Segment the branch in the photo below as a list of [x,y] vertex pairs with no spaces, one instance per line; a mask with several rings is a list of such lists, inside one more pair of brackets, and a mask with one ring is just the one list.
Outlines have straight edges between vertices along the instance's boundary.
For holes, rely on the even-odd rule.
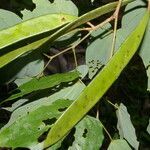
[[110,55],[110,59],[113,55],[115,50],[116,38],[117,30],[118,18],[121,6],[122,2],[122,0],[119,0],[117,7],[113,15],[115,20],[114,25],[114,31],[113,38],[111,51]]

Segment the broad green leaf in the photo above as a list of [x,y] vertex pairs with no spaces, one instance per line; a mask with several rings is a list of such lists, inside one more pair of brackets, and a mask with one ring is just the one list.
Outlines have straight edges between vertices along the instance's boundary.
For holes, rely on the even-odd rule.
[[17,79],[21,79],[30,77],[31,78],[36,76],[43,71],[44,66],[44,62],[43,57],[40,53],[34,53],[31,55],[29,54],[22,56],[9,64],[0,69],[0,84],[2,84],[8,82],[15,81]]
[[[73,85],[63,89],[50,96],[49,97],[49,101],[52,102],[54,100],[59,99],[63,99],[61,98],[65,99],[74,100],[85,87],[85,85],[81,82],[79,81]],[[17,101],[12,104],[12,106],[8,107],[4,107],[2,108],[9,111],[13,111],[17,108],[24,104],[24,103],[30,101],[27,99],[21,99]],[[47,100],[44,101],[43,99],[41,100],[36,100],[36,105],[42,105],[43,103],[47,103]],[[33,107],[34,106],[30,107],[33,108]]]
[[[43,141],[42,138],[42,134],[44,134],[44,132],[48,131],[51,126],[61,114],[63,109],[67,107],[71,104],[71,101],[67,100],[57,100],[49,105],[45,105],[45,104],[42,105],[38,108],[36,110],[32,110],[32,109],[22,116],[21,115],[16,118],[15,117],[14,115],[19,112],[17,110],[13,113],[10,120],[0,131],[0,147],[10,147],[14,148],[19,147],[24,147],[31,148],[31,149],[35,146],[39,144],[41,147],[42,150],[42,143],[39,143]],[[41,135],[41,140],[40,138]]]
[[76,70],[80,72],[81,76],[79,77],[83,78],[87,75],[88,71],[88,66],[86,65],[81,65],[79,66],[75,69],[78,69]]
[[[115,2],[110,4],[109,4],[94,10],[85,14],[77,19],[71,23],[65,26],[53,34],[49,37],[44,38],[32,43],[22,47],[14,50],[0,57],[0,68],[1,68],[17,58],[25,53],[26,53],[32,50],[32,51],[38,49],[36,48],[40,48],[41,50],[45,49],[45,45],[47,48],[48,44],[50,46],[51,43],[63,35],[71,30],[72,30],[77,27],[85,23],[102,15],[112,11],[116,8],[117,4],[117,2]],[[130,2],[135,1],[133,0],[124,0],[122,3],[122,5],[124,5]]]
[[[87,48],[86,53],[86,63],[89,67],[89,78],[93,78],[93,77],[102,66],[106,65],[110,58],[111,48],[113,36],[113,33],[112,28],[110,24],[108,24],[104,26],[104,27],[97,30],[92,33],[92,41]],[[115,50],[116,50],[120,47],[123,42],[134,29],[138,24],[144,14],[146,7],[139,8],[138,6],[145,6],[145,3],[142,1],[136,1],[131,3],[126,6],[125,13],[122,19],[121,28],[117,30],[116,41]]]
[[125,140],[117,139],[119,140],[113,140],[110,144],[108,148],[108,150],[131,150],[131,149],[128,144]]
[[150,34],[150,21],[149,24],[147,28],[146,33],[141,46],[140,49],[139,54],[143,60],[143,62],[145,66],[147,72],[148,80],[148,87],[147,88],[149,92],[150,90],[150,66],[149,68],[150,64],[150,52],[149,48]]
[[150,135],[150,120],[149,118],[149,123],[147,129],[147,131]]
[[17,78],[14,82],[18,87],[27,82],[33,79],[33,78],[29,76],[25,76],[24,78]]
[[[59,109],[61,108],[65,108],[64,109],[69,106],[72,101],[69,101],[76,99],[78,95],[85,87],[81,82],[77,82],[77,83],[70,87],[63,89],[47,98],[43,98],[20,107],[13,112],[9,121],[0,131],[0,147],[14,147],[12,148],[21,147],[27,147],[36,150],[39,148],[39,150],[43,150],[43,144],[38,142],[37,138],[38,139],[40,135],[50,128],[50,127],[52,123],[48,125],[49,124],[46,125],[43,120],[48,121],[54,121],[54,118],[58,118],[62,112],[63,109]],[[71,99],[69,100],[64,100],[65,99]]]
[[[50,88],[55,87],[58,89],[61,84],[69,82],[74,80],[78,78],[79,76],[79,74],[76,70],[75,72],[71,72],[59,74],[52,75],[50,76],[41,77],[40,79],[34,78],[28,82],[27,82],[23,84],[12,92],[16,93],[12,95],[9,98],[4,101],[4,102],[9,101],[14,99],[19,98],[25,95],[35,91],[46,89]],[[17,93],[15,92],[20,91]],[[56,87],[57,86],[59,87]]]
[[105,93],[119,76],[128,63],[136,52],[141,42],[149,19],[149,13],[150,12],[146,11],[142,19],[138,25],[135,29],[128,37],[119,49],[108,63],[103,69],[93,80],[85,89],[79,96],[71,105],[65,112],[56,122],[52,129],[50,131],[44,144],[44,147],[47,147],[55,143],[67,134],[72,127],[93,107]]
[[[50,32],[50,31],[55,29],[63,25],[76,19],[76,17],[74,16],[63,14],[48,14],[50,15],[46,15],[34,18],[21,23],[7,29],[3,30],[0,31],[0,42],[1,40],[0,46],[1,52],[7,52],[7,49],[2,49],[8,46],[23,40],[28,39],[28,40],[36,36],[46,33]],[[27,41],[23,43],[28,43]]]
[[126,107],[121,103],[117,111],[116,110],[116,114],[118,119],[117,127],[119,131],[119,134],[121,138],[125,138],[130,144],[133,147],[137,150],[138,150],[139,145],[139,141],[138,143],[137,139],[134,126],[132,124],[129,113],[128,112]]
[[26,10],[22,11],[23,16],[23,20],[25,20],[37,17],[38,16],[49,14],[59,14],[64,13],[62,14],[67,14],[75,16],[78,16],[78,10],[74,3],[73,2],[69,0],[70,1],[62,0],[54,0],[54,2],[52,3],[49,2],[49,0],[33,0],[33,1],[36,5],[36,7],[32,12],[28,10]]
[[2,107],[2,109],[4,109],[10,112],[12,112],[24,104],[24,103],[28,102],[28,99],[19,99],[19,100],[15,102],[9,107]]
[[76,130],[74,135],[75,139],[72,145],[72,146],[69,147],[69,150],[99,150],[102,144],[104,137],[103,132],[103,128],[101,122],[95,118],[88,116],[87,116],[81,120],[75,127]]

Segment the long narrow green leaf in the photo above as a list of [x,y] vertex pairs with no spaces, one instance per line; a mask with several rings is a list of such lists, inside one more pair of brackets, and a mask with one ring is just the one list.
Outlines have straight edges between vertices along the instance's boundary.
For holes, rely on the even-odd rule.
[[[35,50],[40,47],[42,46],[44,47],[48,45],[58,38],[71,30],[72,30],[77,27],[89,21],[98,17],[114,10],[115,10],[116,6],[117,6],[117,2],[114,2],[101,7],[94,10],[85,14],[74,21],[65,26],[59,30],[55,33],[48,37],[44,38],[32,43],[22,47],[14,50],[4,55],[0,56],[0,68],[1,68],[17,58],[27,52]],[[122,3],[122,5],[125,5],[131,2],[135,0],[124,0]]]
[[78,17],[69,15],[63,14],[51,14],[42,16],[32,19],[30,19],[26,21],[16,25],[7,29],[3,30],[0,31],[0,49],[1,49],[17,42],[23,40],[30,38],[34,36],[40,35],[55,29],[63,25],[76,19]]
[[[74,80],[78,78],[79,76],[79,72],[75,71],[74,72],[70,72],[66,73],[58,74],[53,75],[40,78],[41,79],[34,78],[28,82],[25,83],[16,89],[15,90],[14,92],[16,93],[12,95],[4,101],[2,102],[4,102],[16,99],[17,98],[19,98],[25,95],[35,91],[51,88],[61,84],[62,83],[66,83]],[[20,91],[17,93],[15,92],[16,91]]]
[[47,147],[53,144],[59,140],[68,133],[73,126],[94,106],[110,87],[119,76],[125,67],[133,56],[137,50],[141,42],[149,19],[149,13],[147,10],[144,16],[137,27],[136,28],[128,37],[116,53],[108,63],[103,69],[93,80],[85,89],[80,95],[65,112],[56,122],[52,129],[50,131],[44,143],[45,147]]

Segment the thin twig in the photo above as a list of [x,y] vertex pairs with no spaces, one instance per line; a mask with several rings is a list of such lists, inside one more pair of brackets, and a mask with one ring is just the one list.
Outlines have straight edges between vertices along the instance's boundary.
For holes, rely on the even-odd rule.
[[38,79],[43,76],[43,71],[45,70],[52,60],[51,57],[46,54],[43,54],[50,59],[48,61],[46,64],[43,69],[36,77]]
[[111,142],[113,140],[110,134],[101,121],[101,124],[104,130],[108,136]]
[[98,29],[103,27],[105,25],[113,20],[114,20],[114,16],[113,15],[111,16],[105,20],[101,23],[97,25],[92,27],[93,28],[84,28],[85,30],[93,32],[94,31]]
[[96,114],[96,118],[99,119],[99,102],[97,105],[97,109],[96,107],[97,111]]
[[116,105],[111,102],[112,101],[107,100],[108,103],[112,105],[115,109],[119,109]]
[[113,55],[115,50],[116,38],[117,31],[118,19],[119,14],[122,2],[122,0],[119,0],[117,7],[113,15],[114,19],[115,19],[114,24],[114,31],[113,35],[112,46],[110,55],[110,59]]
[[75,49],[76,48],[72,48],[74,59],[75,65],[75,67],[76,69],[78,65],[77,60]]
[[150,13],[150,0],[148,0],[148,10]]
[[[70,47],[69,47],[62,51],[57,54],[53,55],[54,56],[49,56],[46,54],[44,54],[46,57],[50,59],[44,68],[42,72],[43,72],[52,60],[56,57],[57,57],[62,54],[72,49],[73,50],[74,49],[82,42],[89,36],[90,36],[92,32],[102,27],[111,21],[114,20],[114,15],[111,16],[98,25],[96,26],[95,26],[89,22],[87,24],[91,26],[90,28],[86,28],[80,29],[82,28],[77,29],[77,31],[89,31],[82,39]],[[77,66],[77,61],[76,64]]]
[[87,22],[88,25],[92,28],[96,27],[90,22]]

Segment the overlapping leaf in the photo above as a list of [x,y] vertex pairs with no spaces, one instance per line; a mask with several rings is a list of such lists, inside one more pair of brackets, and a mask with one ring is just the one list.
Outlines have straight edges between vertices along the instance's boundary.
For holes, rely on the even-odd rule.
[[[44,104],[35,110],[33,108],[32,111],[29,111],[24,114],[24,115],[17,118],[13,115],[12,118],[16,118],[13,120],[11,119],[7,125],[1,129],[0,134],[0,147],[9,147],[13,148],[20,147],[25,147],[30,148],[36,145],[41,142],[40,135],[43,139],[42,134],[47,131],[51,126],[61,114],[62,113],[61,109],[68,107],[71,103],[71,101],[67,100],[56,100],[58,101],[51,103],[53,104],[47,105]],[[17,113],[17,109],[16,112],[14,113]]]
[[[8,46],[18,42],[19,41],[26,40],[24,43],[25,46],[29,42],[30,43],[31,38],[35,37],[33,36],[38,36],[51,31],[77,18],[74,16],[63,14],[48,14],[50,15],[46,15],[34,18],[26,21],[22,23],[16,25],[7,29],[3,30],[0,31],[0,42],[1,40],[0,47],[0,52],[7,52],[7,49],[2,49]],[[28,41],[27,40],[28,38]]]
[[115,81],[118,78],[122,71],[126,66],[129,62],[136,52],[142,40],[149,18],[149,13],[147,10],[136,28],[135,29],[127,38],[124,43],[123,43],[119,49],[108,63],[102,70],[92,81],[85,89],[80,95],[65,112],[56,122],[52,129],[50,131],[44,144],[45,146],[43,147],[47,147],[55,143],[60,139],[67,134],[70,129],[91,109],[99,100],[105,93]]
[[[108,24],[103,27],[92,33],[92,40],[87,48],[86,55],[86,63],[89,67],[89,77],[92,78],[103,65],[106,65],[110,58],[112,41],[113,37],[113,33],[112,28],[110,24]],[[125,13],[122,19],[122,24],[121,28],[117,30],[116,40],[115,51],[120,47],[123,42],[134,29],[138,24],[138,23],[141,19],[146,9],[144,6],[145,6],[145,3],[142,1],[136,1],[131,3],[126,6]],[[133,11],[131,10],[134,9]]]
[[150,52],[149,48],[150,34],[150,21],[146,31],[145,37],[140,48],[139,54],[141,57],[144,63],[147,73],[148,79],[148,83],[147,88],[149,92],[150,90]]
[[54,0],[53,4],[52,2],[51,4],[49,0],[42,0],[44,1],[38,0],[33,0],[34,4],[35,2],[36,7],[32,12],[28,10],[25,10],[21,12],[23,15],[23,20],[25,20],[37,17],[42,15],[53,14],[67,14],[75,16],[78,16],[78,10],[74,3],[73,2],[69,0],[70,1],[62,0]]
[[119,131],[120,136],[121,138],[125,138],[130,144],[131,145],[137,150],[138,150],[139,145],[139,141],[138,143],[137,139],[134,126],[133,126],[131,121],[130,116],[127,111],[127,108],[122,104],[121,103],[117,111],[116,112],[118,120],[117,127]]
[[21,22],[21,18],[20,18],[15,14],[9,11],[8,11],[1,9],[0,10],[0,31],[7,28],[12,26],[20,22]]
[[[4,10],[0,10],[0,30],[5,29],[12,26],[30,19],[39,19],[36,17],[40,17],[43,18],[45,14],[46,15],[54,14],[59,16],[63,14],[74,17],[78,15],[78,11],[76,6],[75,6],[73,2],[64,0],[61,0],[61,6],[59,0],[55,1],[52,5],[48,0],[39,1],[41,0],[33,0],[33,1],[36,5],[36,7],[32,12],[28,10],[25,10],[21,12],[23,15],[23,19],[20,18],[16,15],[11,12]],[[35,53],[30,56],[30,54],[23,56],[6,66],[1,69],[0,70],[0,78],[1,76],[0,84],[14,80],[17,78],[31,77],[35,76],[43,70],[44,63],[43,60],[41,53],[37,52],[35,55]],[[2,63],[7,64],[16,58],[16,56],[15,58],[12,52],[10,55],[6,55],[9,57],[4,57],[4,59],[1,59],[0,63],[3,67]],[[13,52],[17,55],[19,56],[23,53],[22,52],[20,48],[17,52]],[[24,50],[31,51],[33,47],[28,47],[25,49],[23,48]],[[45,24],[41,22],[40,24],[43,25],[40,30],[43,30],[43,28],[46,28]],[[54,24],[56,23],[52,22],[47,26],[55,25]],[[31,28],[30,32],[34,31],[36,27],[33,27],[33,31]],[[25,28],[23,31],[23,36],[25,33]],[[28,28],[30,28],[30,26],[32,26],[31,22]],[[5,49],[5,53],[9,50]],[[0,55],[2,53],[1,49],[0,51]],[[53,19],[55,20],[60,19],[56,18],[58,19]],[[39,26],[39,23],[38,25],[35,26]],[[17,49],[15,48],[16,49],[11,49],[13,50]],[[64,15],[60,16],[63,17],[63,16]],[[29,32],[28,29],[27,32]],[[47,29],[50,30],[52,29]],[[22,39],[17,39],[20,40]],[[4,47],[6,46],[5,44]]]
[[103,131],[103,127],[100,121],[95,118],[87,116],[88,117],[83,118],[75,127],[76,130],[74,135],[75,139],[72,145],[72,146],[69,147],[69,150],[81,149],[82,150],[99,150],[102,144],[104,138]]
[[61,83],[65,83],[66,81],[66,83],[74,80],[78,78],[79,77],[79,73],[75,71],[76,72],[70,72],[62,74],[57,74],[49,76],[41,77],[40,79],[34,78],[28,82],[27,82],[23,84],[14,91],[15,92],[19,91],[18,93],[14,94],[4,101],[7,101],[15,99],[21,97],[34,91],[35,91],[51,88],[56,86],[58,85],[59,87]]
[[117,139],[119,140],[113,140],[110,144],[108,148],[108,150],[131,150],[131,149],[128,144],[125,140]]
[[[62,28],[53,34],[49,37],[44,38],[34,42],[26,46],[24,46],[20,48],[14,50],[0,57],[0,62],[3,62],[1,63],[0,64],[0,68],[1,68],[17,58],[25,53],[35,50],[40,47],[40,49],[42,45],[44,48],[42,49],[45,49],[45,46],[47,46],[52,42],[57,39],[61,36],[68,32],[70,30],[72,30],[77,27],[85,23],[102,15],[112,11],[113,10],[114,10],[117,4],[116,2],[112,3],[97,9],[90,12],[80,17],[71,23]],[[124,0],[122,4],[124,5],[128,3],[134,1],[132,0]]]
[[[85,87],[82,83],[78,82],[77,83],[70,87],[63,89],[47,98],[43,98],[20,107],[12,113],[11,117],[9,121],[0,131],[0,147],[10,147],[15,148],[20,147],[24,147],[36,150],[38,149],[41,150],[43,149],[42,138],[44,137],[44,133],[48,130],[55,121],[62,113],[73,101],[78,95]],[[60,144],[61,143],[56,143],[59,145],[57,145],[59,148]]]

